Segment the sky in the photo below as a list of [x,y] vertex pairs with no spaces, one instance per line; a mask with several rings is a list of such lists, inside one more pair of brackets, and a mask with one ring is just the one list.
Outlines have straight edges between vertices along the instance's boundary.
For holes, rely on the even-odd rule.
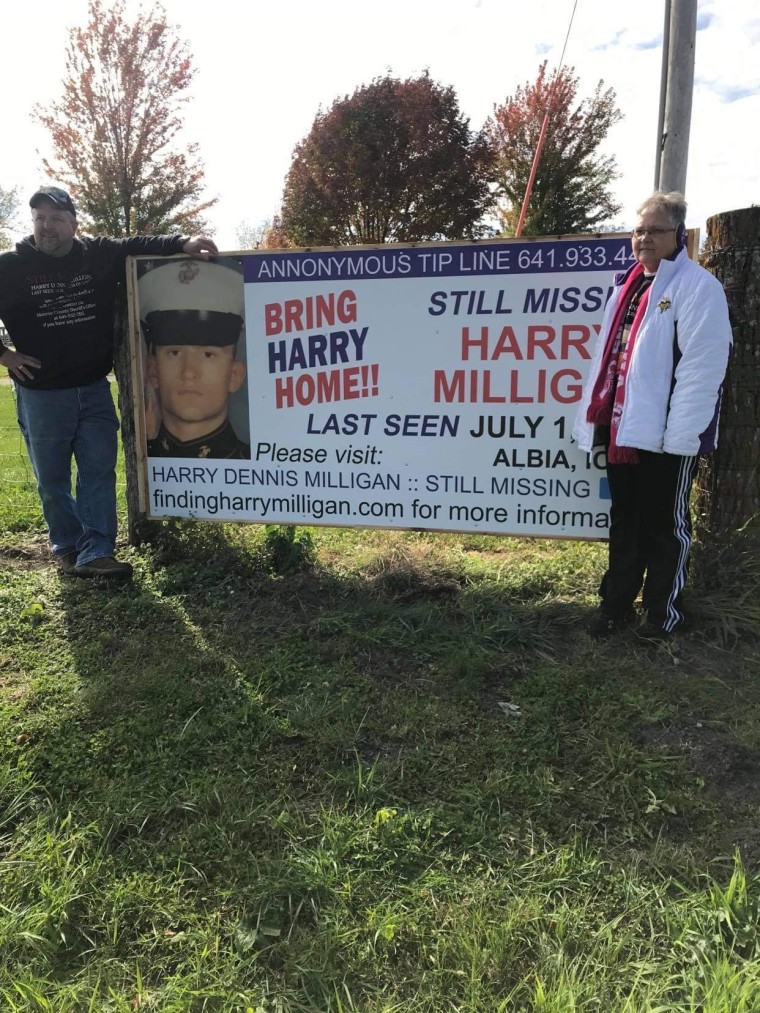
[[[541,61],[558,64],[576,0],[263,0],[163,0],[168,19],[189,46],[197,72],[185,111],[184,142],[198,142],[206,173],[207,195],[220,198],[207,217],[220,250],[238,250],[237,232],[243,222],[254,227],[277,212],[294,146],[308,133],[317,111],[388,71],[401,79],[428,71],[435,80],[456,90],[461,110],[476,130],[519,85],[534,81]],[[688,226],[704,229],[707,216],[760,202],[760,5],[754,0],[700,0],[698,11],[695,75],[687,183]],[[612,128],[600,151],[616,155],[620,175],[613,194],[624,207],[614,224],[628,229],[635,218],[634,209],[653,190],[661,73],[664,0],[639,0],[634,5],[600,0],[578,0],[564,58],[580,79],[579,98],[591,95],[599,79],[614,90],[624,119]],[[20,231],[26,232],[26,201],[37,186],[50,181],[42,169],[42,156],[51,153],[45,131],[31,119],[32,107],[56,101],[60,94],[69,29],[85,24],[88,0],[39,0],[5,6],[0,64],[1,187],[19,186],[24,205]],[[130,11],[139,11],[137,0],[127,0]]]

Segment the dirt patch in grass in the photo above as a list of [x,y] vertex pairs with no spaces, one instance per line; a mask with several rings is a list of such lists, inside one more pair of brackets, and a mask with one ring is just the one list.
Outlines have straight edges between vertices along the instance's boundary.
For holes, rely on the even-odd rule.
[[[717,806],[723,817],[715,829],[720,850],[727,854],[738,848],[746,864],[757,867],[760,862],[760,751],[729,739],[724,732],[698,721],[662,726],[648,726],[640,729],[637,737],[639,746],[654,745],[670,751],[676,751],[687,754],[693,773],[704,782],[705,793]],[[675,837],[689,837],[689,828],[676,816],[668,827]]]
[[54,564],[46,536],[38,536],[34,538],[24,537],[23,544],[9,545],[0,545],[0,565],[22,569],[41,569],[55,565]]
[[742,804],[760,805],[760,751],[728,739],[723,732],[698,721],[688,724],[646,727],[639,731],[639,740],[642,745],[657,745],[669,750],[676,750],[688,753],[694,773],[704,780],[706,790],[720,799]]

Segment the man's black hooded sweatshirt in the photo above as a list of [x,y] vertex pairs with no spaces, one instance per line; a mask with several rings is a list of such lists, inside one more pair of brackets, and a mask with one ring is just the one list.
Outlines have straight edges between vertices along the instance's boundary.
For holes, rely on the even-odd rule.
[[65,257],[55,257],[39,252],[31,236],[17,244],[15,250],[0,255],[0,316],[17,351],[36,357],[43,363],[31,379],[16,380],[24,386],[37,389],[57,389],[88,385],[106,376],[113,366],[114,315],[117,285],[123,278],[126,257],[130,255],[166,256],[181,253],[187,236],[139,236],[126,239],[74,237],[72,250]]

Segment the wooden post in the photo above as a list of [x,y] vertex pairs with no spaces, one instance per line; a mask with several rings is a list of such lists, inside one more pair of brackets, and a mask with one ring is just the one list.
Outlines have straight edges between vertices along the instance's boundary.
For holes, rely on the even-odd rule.
[[719,534],[728,534],[744,526],[760,527],[760,206],[715,215],[707,220],[707,236],[702,262],[722,283],[728,300],[734,338],[734,344],[724,389],[717,451],[703,462],[699,482],[701,519],[708,529]]
[[128,309],[128,293],[122,288],[117,304],[115,322],[114,356],[115,372],[118,384],[118,397],[126,483],[128,541],[130,545],[139,545],[149,540],[159,527],[156,521],[148,521],[141,504],[140,485],[140,463],[144,455],[142,448],[143,434],[137,430],[135,422],[135,406],[138,402],[134,364],[133,344],[130,340]]
[[685,193],[687,170],[693,88],[696,30],[697,0],[671,0],[669,46],[661,162],[659,168],[658,189],[665,191],[677,190]]

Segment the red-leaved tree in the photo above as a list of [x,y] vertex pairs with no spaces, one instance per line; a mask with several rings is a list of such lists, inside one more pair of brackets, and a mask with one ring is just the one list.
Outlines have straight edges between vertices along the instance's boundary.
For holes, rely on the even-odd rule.
[[545,114],[549,114],[548,126],[523,231],[527,235],[549,235],[592,231],[621,210],[611,193],[611,184],[619,176],[614,156],[601,156],[599,148],[611,127],[623,117],[615,105],[615,94],[612,89],[602,90],[603,82],[599,82],[592,96],[576,103],[578,80],[570,67],[548,75],[545,61],[534,83],[521,86],[503,105],[495,107],[493,116],[486,122],[486,130],[496,153],[498,208],[505,234],[514,235],[527,186],[533,159]]
[[285,185],[281,226],[292,243],[299,246],[334,245],[471,238],[485,233],[483,219],[493,203],[490,190],[493,156],[484,134],[471,132],[453,88],[441,86],[426,74],[403,81],[386,75],[358,88],[351,96],[336,101],[327,112],[319,112],[307,137],[297,145]]
[[194,74],[189,51],[170,26],[160,5],[129,20],[122,0],[107,4],[90,0],[87,27],[71,29],[66,56],[66,73],[61,100],[35,110],[36,118],[50,133],[54,155],[42,162],[49,176],[69,187],[88,228],[95,233],[116,236],[170,232],[197,233],[205,229],[203,213],[216,203],[216,199],[203,200],[204,174],[195,143],[179,149],[177,142],[182,125],[181,109]]

